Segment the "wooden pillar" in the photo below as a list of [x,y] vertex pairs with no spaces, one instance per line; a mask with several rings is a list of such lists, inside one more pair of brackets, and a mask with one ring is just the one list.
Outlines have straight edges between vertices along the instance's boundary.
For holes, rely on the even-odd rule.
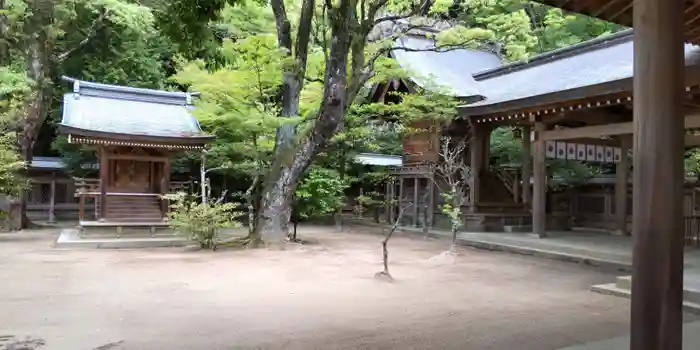
[[55,222],[55,206],[56,184],[56,176],[55,172],[52,172],[52,177],[50,187],[50,193],[49,210],[48,221],[51,223]]
[[529,125],[525,125],[527,126],[523,126],[523,130],[522,134],[523,140],[522,165],[522,202],[527,204],[531,203],[531,188],[532,168],[531,145],[531,129]]
[[414,183],[413,204],[413,223],[414,227],[418,227],[419,225],[419,195],[420,183],[420,179],[417,175],[415,178],[414,176]]
[[428,219],[427,217],[428,222],[427,224],[428,228],[434,228],[435,200],[435,189],[434,174],[434,170],[431,170],[431,174],[428,180],[428,192],[429,190],[428,199],[428,208],[427,206],[428,214]]
[[545,142],[541,138],[541,132],[545,131],[545,124],[538,121],[535,125],[536,138],[534,147],[533,166],[534,173],[533,182],[532,215],[533,233],[542,238],[546,237],[546,177],[545,150]]
[[80,194],[79,197],[79,211],[78,215],[79,221],[80,222],[84,221],[84,212],[85,202],[85,198],[83,194]]
[[391,189],[393,185],[393,179],[389,179],[386,184],[385,189],[385,194],[384,198],[385,204],[385,217],[387,222],[391,222],[392,215],[391,214],[392,210],[391,201],[393,200],[392,191]]
[[[404,180],[403,176],[399,176],[399,190],[398,207],[399,211],[402,211],[404,207],[405,203],[404,202]],[[395,220],[397,219],[401,220],[404,218],[395,218]]]
[[490,139],[493,129],[493,125],[486,124],[482,131],[483,136],[482,137],[482,147],[483,153],[482,162],[482,169],[489,169],[490,164]]
[[[163,185],[161,189],[161,193],[165,194],[169,193],[170,186],[171,168],[171,159],[167,157],[163,164],[162,181]],[[162,211],[162,215],[164,218],[167,217],[167,213],[169,212],[169,201],[165,199],[161,200]]]
[[470,164],[472,173],[472,177],[470,185],[470,208],[471,212],[476,212],[480,197],[480,176],[482,169],[484,152],[483,148],[484,144],[484,127],[478,124],[473,126],[474,130],[473,138],[470,141]]
[[520,203],[521,197],[521,190],[520,192],[521,184],[521,172],[516,169],[513,180],[513,186],[512,191],[513,195],[513,199],[516,204]]
[[684,74],[683,11],[686,1],[638,0],[634,2],[634,115],[633,222],[632,227],[634,239],[631,314],[631,340],[630,349],[639,350],[663,349],[674,350],[682,348],[683,255],[684,250],[682,204],[684,137],[683,112]]
[[107,191],[109,172],[109,161],[106,147],[101,147],[100,150],[100,212],[100,216],[99,220],[101,221],[105,220],[107,211],[106,212],[107,206],[107,194],[106,196]]
[[628,196],[629,172],[629,166],[630,164],[628,155],[632,140],[631,135],[624,135],[620,137],[621,145],[621,156],[620,160],[616,165],[616,176],[615,199],[615,228],[617,233],[621,235],[628,235],[629,231],[627,230]]

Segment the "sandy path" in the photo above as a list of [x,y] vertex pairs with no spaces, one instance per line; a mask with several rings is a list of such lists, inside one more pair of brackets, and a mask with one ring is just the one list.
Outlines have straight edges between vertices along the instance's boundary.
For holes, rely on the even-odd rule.
[[300,234],[320,243],[282,252],[248,251],[193,252],[182,249],[115,251],[62,251],[49,248],[55,234],[48,231],[0,236],[0,335],[41,337],[47,343],[42,349],[90,350],[114,342],[113,349],[235,349],[239,348],[342,349],[552,349],[581,342],[613,337],[627,332],[628,300],[588,292],[589,285],[611,281],[614,275],[588,267],[542,259],[464,249],[453,262],[446,258],[430,259],[441,252],[447,243],[396,237],[391,242],[392,273],[398,280],[394,283],[379,282],[371,276],[380,269],[379,237],[356,232],[340,234],[319,228],[302,230]]

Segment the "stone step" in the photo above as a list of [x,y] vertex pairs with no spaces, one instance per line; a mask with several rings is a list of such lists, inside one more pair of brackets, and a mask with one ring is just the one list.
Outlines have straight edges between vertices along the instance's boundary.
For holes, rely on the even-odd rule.
[[[595,292],[617,296],[625,297],[629,298],[631,296],[632,282],[632,276],[619,276],[614,283],[591,286],[591,290]],[[689,287],[686,282],[683,293],[684,303],[684,308],[689,311],[695,313],[700,313],[700,290]]]
[[510,233],[531,233],[532,231],[532,226],[530,225],[504,225],[504,231]]
[[619,276],[616,278],[616,282],[615,284],[617,288],[628,290],[631,290],[631,284],[632,276]]

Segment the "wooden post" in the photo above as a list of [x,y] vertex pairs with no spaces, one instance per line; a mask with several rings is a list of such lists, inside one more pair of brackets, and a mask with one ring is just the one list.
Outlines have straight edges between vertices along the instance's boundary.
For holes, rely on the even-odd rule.
[[434,228],[435,200],[435,191],[434,174],[434,170],[431,169],[430,177],[428,180],[428,189],[429,193],[428,196],[428,208],[427,206],[428,214],[428,222],[427,224],[428,228]]
[[414,227],[419,227],[419,197],[420,179],[417,175],[415,178],[414,176],[414,183],[413,204],[413,223]]
[[531,184],[530,182],[532,177],[531,138],[531,129],[529,125],[525,125],[527,126],[523,126],[523,130],[522,134],[523,140],[522,167],[522,202],[527,204],[531,203]]
[[106,218],[107,208],[106,198],[107,200],[107,195],[106,195],[108,183],[109,171],[109,160],[107,156],[107,151],[106,147],[101,147],[100,150],[100,216],[99,220],[103,222]]
[[56,222],[55,221],[55,206],[56,184],[56,176],[55,172],[52,172],[52,177],[50,187],[50,192],[49,213],[49,217],[48,219],[50,223]]
[[482,169],[489,169],[490,157],[490,138],[493,131],[493,125],[487,123],[482,131],[482,148],[483,152],[482,161]]
[[[404,206],[404,179],[402,175],[400,175],[399,178],[399,190],[398,207],[400,211],[403,206]],[[403,218],[397,218],[400,220]],[[395,220],[397,219],[396,217]],[[401,224],[400,222],[399,225]]]
[[393,186],[393,179],[389,179],[386,184],[385,187],[385,193],[384,198],[385,204],[385,217],[387,222],[391,222],[391,200],[393,200],[393,198],[391,194],[391,186]]
[[516,204],[520,203],[521,197],[520,185],[521,179],[520,171],[516,170],[513,179],[513,185],[512,191],[513,195],[513,199]]
[[631,315],[631,338],[630,349],[637,350],[663,349],[668,350],[682,349],[683,255],[684,251],[682,193],[684,174],[683,160],[684,150],[683,100],[684,96],[684,27],[683,12],[686,1],[650,0],[636,0],[633,7],[634,37],[634,90],[633,219],[632,228],[634,237]]
[[621,157],[616,166],[615,208],[615,226],[616,232],[620,235],[628,235],[629,233],[627,229],[628,197],[629,171],[629,159],[628,155],[632,139],[630,135],[625,135],[620,137],[621,145]]
[[472,173],[472,177],[470,185],[470,210],[473,214],[477,209],[480,197],[480,174],[482,170],[484,152],[483,148],[484,144],[484,128],[479,125],[474,125],[474,135],[470,142],[470,164]]
[[[163,168],[162,179],[164,185],[161,190],[165,194],[169,193],[170,186],[171,168],[171,159],[167,157],[163,164]],[[169,210],[169,201],[164,198],[161,202],[163,217],[166,217]]]
[[545,142],[541,138],[541,132],[545,131],[546,127],[544,123],[540,122],[535,122],[535,128],[536,136],[534,148],[533,166],[534,174],[533,188],[532,209],[532,215],[533,233],[542,238],[546,237],[546,177],[545,150]]

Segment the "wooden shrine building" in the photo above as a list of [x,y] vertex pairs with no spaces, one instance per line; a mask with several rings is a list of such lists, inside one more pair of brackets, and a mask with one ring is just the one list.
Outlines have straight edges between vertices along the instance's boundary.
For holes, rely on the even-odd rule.
[[[69,143],[86,145],[96,151],[99,159],[99,179],[75,179],[76,195],[79,199],[79,220],[81,226],[145,226],[162,225],[168,209],[167,201],[161,199],[161,195],[177,190],[181,184],[170,182],[172,157],[183,151],[203,149],[212,137],[203,133],[196,118],[191,114],[193,94],[109,85],[63,78],[73,84],[73,91],[63,96],[63,115],[59,130],[68,136]],[[88,201],[94,213],[86,212]]]
[[[700,0],[536,0],[548,5],[610,21],[633,29],[544,54],[527,60],[477,72],[464,68],[460,82],[472,82],[480,100],[468,102],[459,110],[461,119],[449,133],[459,132],[472,134],[466,162],[471,166],[468,213],[494,215],[485,212],[491,189],[504,186],[513,192],[513,201],[524,204],[525,215],[531,218],[531,231],[544,238],[552,218],[547,213],[547,171],[546,160],[548,152],[571,154],[572,159],[614,163],[616,170],[614,206],[618,231],[632,235],[634,239],[630,350],[672,349],[682,349],[683,257],[687,226],[684,195],[685,173],[683,163],[684,147],[700,145],[700,37]],[[489,134],[498,125],[517,126],[523,143],[522,166],[519,173],[498,177],[489,165]],[[423,141],[421,147],[405,147],[410,154],[397,176],[398,183],[430,175],[431,160],[422,156],[434,153],[436,135],[415,135]],[[415,188],[412,195],[414,223],[435,213],[435,206],[428,204],[427,215],[419,215],[419,189]],[[411,200],[404,186],[389,186],[387,192],[393,198],[398,188],[400,201]],[[414,167],[406,161],[420,156]],[[632,212],[631,228],[627,222],[627,212]],[[427,219],[425,226],[433,225],[435,220]]]
[[[547,144],[566,142],[562,147],[554,146],[555,153],[572,151],[572,157],[587,156],[589,146],[619,148],[617,170],[615,205],[620,229],[631,234],[634,238],[630,350],[658,349],[673,350],[682,349],[684,234],[685,230],[683,190],[685,179],[683,160],[685,147],[699,145],[700,109],[700,1],[638,0],[537,0],[542,3],[617,23],[634,29],[545,54],[527,61],[510,64],[474,76],[486,99],[463,106],[461,112],[475,132],[470,151],[474,176],[472,200],[478,204],[481,188],[478,184],[486,167],[482,140],[496,124],[519,125],[525,136],[522,168],[523,197],[532,213],[532,232],[545,238],[548,225],[546,210],[547,170],[546,166]],[[632,229],[627,231],[626,217],[631,201]],[[632,201],[627,200],[629,183],[632,188]],[[632,156],[631,165],[627,156],[629,149]],[[599,157],[607,159],[606,151]],[[615,162],[615,151],[610,156]]]

